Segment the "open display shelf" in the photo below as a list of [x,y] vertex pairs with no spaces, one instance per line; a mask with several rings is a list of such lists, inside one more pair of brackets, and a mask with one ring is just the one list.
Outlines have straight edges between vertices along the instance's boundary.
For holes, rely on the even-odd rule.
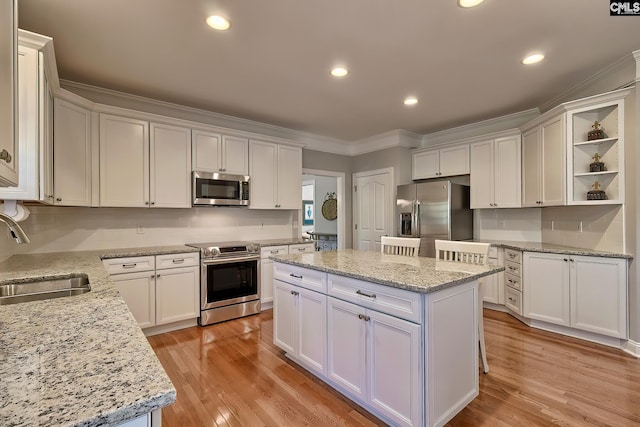
[[[580,205],[619,204],[624,203],[624,185],[623,136],[624,132],[623,119],[624,98],[629,91],[618,91],[595,97],[588,98],[573,108],[568,109],[568,152],[569,165],[567,178],[569,199],[567,204]],[[588,200],[587,193],[593,189],[596,180],[600,190],[605,190],[606,200]],[[588,140],[588,133],[593,130],[593,125],[597,120],[605,134],[603,139]],[[590,165],[594,162],[596,153],[604,166],[603,170],[591,171]]]

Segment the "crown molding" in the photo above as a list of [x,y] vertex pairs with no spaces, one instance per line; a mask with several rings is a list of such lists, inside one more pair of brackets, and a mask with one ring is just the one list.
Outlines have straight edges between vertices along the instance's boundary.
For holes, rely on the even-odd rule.
[[349,156],[355,156],[381,150],[398,146],[410,148],[415,148],[421,145],[422,136],[403,129],[398,129],[376,135],[363,139],[357,141],[350,146]]
[[422,142],[421,147],[425,148],[429,148],[453,142],[464,141],[475,139],[479,135],[489,135],[516,128],[540,115],[539,109],[535,108],[490,119],[440,131],[424,135]]
[[[540,111],[547,111],[562,103],[567,101],[578,95],[581,91],[590,86],[605,78],[612,73],[625,68],[636,56],[637,51],[630,55],[626,55],[589,77],[580,83],[574,86],[550,100],[539,106]],[[633,82],[630,81],[614,89],[618,89],[624,87]],[[638,77],[638,69],[636,65],[636,80]]]

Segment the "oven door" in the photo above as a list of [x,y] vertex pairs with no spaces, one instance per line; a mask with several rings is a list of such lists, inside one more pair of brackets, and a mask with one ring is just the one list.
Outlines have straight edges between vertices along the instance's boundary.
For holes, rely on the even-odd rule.
[[194,206],[205,206],[209,205],[218,206],[245,206],[249,204],[248,193],[249,177],[245,176],[203,172],[193,172],[193,187],[192,189]]
[[225,259],[203,260],[201,268],[201,309],[203,310],[225,306],[238,303],[260,299],[260,255],[239,258]]

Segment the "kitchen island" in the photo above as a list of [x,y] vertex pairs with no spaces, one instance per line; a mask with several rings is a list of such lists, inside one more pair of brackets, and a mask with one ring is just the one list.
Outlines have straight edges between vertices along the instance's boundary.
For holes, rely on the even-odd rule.
[[55,299],[0,306],[0,421],[1,426],[114,426],[124,422],[149,418],[149,414],[175,402],[176,393],[173,385],[102,264],[101,258],[188,252],[192,250],[183,246],[22,255],[15,255],[0,264],[0,285],[83,275],[88,278],[92,290],[84,294]]
[[442,426],[478,395],[478,281],[483,277],[502,271],[503,267],[473,265],[352,250],[340,250],[292,255],[274,256],[274,343],[286,352],[287,356],[342,393],[391,425],[410,426]]

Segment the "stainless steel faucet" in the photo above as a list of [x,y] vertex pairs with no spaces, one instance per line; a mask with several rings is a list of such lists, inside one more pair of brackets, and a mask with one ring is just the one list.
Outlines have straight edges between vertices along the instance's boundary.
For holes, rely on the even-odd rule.
[[18,223],[11,217],[1,212],[0,213],[0,221],[6,224],[12,236],[18,244],[26,243],[30,243],[30,240]]

